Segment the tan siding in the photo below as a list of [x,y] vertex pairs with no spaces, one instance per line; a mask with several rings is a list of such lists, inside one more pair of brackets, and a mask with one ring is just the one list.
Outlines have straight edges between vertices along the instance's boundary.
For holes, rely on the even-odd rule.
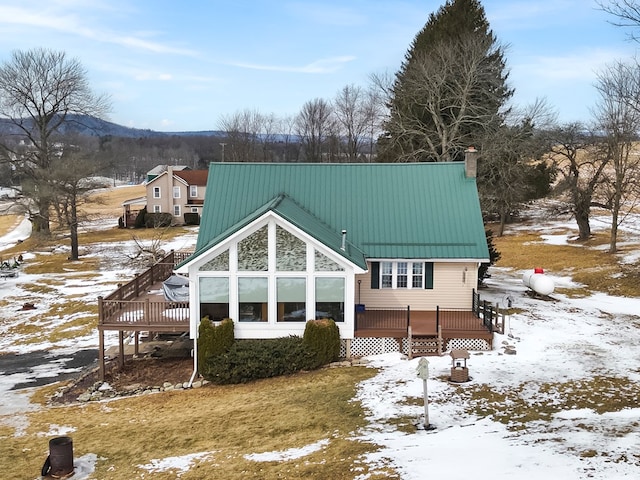
[[[372,308],[410,307],[415,310],[434,310],[438,306],[442,308],[471,308],[472,292],[477,284],[477,266],[475,262],[461,263],[446,263],[436,262],[434,266],[434,289],[371,289],[371,273],[356,276],[356,302],[360,303]],[[466,266],[465,281],[463,284],[463,273]]]

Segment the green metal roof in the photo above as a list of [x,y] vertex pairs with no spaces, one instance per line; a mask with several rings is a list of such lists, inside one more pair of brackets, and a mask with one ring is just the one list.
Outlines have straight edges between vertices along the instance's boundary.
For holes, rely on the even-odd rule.
[[[477,192],[475,179],[465,177],[464,162],[447,163],[337,164],[261,163],[210,163],[206,198],[196,248],[196,257],[266,212],[273,211],[357,265],[367,267],[363,257],[377,259],[463,259],[488,260],[489,256]],[[341,251],[342,230],[347,230],[348,249]]]

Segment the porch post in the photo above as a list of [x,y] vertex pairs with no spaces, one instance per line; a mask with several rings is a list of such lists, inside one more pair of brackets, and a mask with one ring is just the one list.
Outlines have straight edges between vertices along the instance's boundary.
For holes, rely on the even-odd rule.
[[122,368],[124,365],[124,333],[123,329],[118,331],[119,337],[119,366]]
[[99,375],[100,381],[105,382],[105,361],[104,354],[105,356],[104,347],[104,331],[101,329],[99,329],[99,348],[98,352],[99,370]]

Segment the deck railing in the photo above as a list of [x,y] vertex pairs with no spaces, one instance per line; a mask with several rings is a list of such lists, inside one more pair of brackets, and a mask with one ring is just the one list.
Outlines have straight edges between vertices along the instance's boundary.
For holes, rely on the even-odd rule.
[[389,309],[366,309],[366,311],[356,311],[356,330],[365,330],[369,329],[382,330],[398,330],[407,331],[409,323],[409,307],[405,308]]
[[123,326],[123,327],[140,329],[140,327],[149,327],[151,329],[159,324],[166,328],[173,326],[178,327],[184,327],[189,325],[189,302],[154,302],[149,300],[127,301],[113,300],[107,301],[100,298],[99,303],[102,308],[104,318],[101,324],[113,327]]
[[485,301],[481,300],[480,295],[474,290],[473,292],[472,309],[478,318],[482,319],[484,326],[491,332],[497,332],[501,334],[504,334],[505,316],[496,305],[496,307]]
[[[436,332],[441,328],[456,331],[473,330],[504,333],[504,314],[496,307],[481,299],[479,294],[474,290],[472,294],[472,309],[443,309],[436,306]],[[410,307],[393,309],[373,308],[366,308],[360,307],[360,311],[356,307],[356,330],[398,330],[407,331],[411,321]],[[470,314],[482,321],[477,323],[470,322]]]
[[122,285],[112,293],[103,298],[106,300],[132,300],[139,297],[149,289],[154,283],[166,280],[170,277],[176,265],[180,263],[190,256],[191,252],[179,252],[171,251],[166,256],[143,273],[137,275],[134,279],[127,283]]
[[171,276],[176,265],[187,259],[192,253],[171,251],[165,257],[148,269],[104,298],[98,297],[99,325],[139,327],[143,325],[150,326],[160,324],[170,329],[174,324],[182,326],[189,324],[189,303],[183,303],[160,301],[139,300],[155,283],[164,281]]
[[[437,326],[450,331],[466,331],[473,330],[484,331],[486,330],[484,322],[478,322],[476,313],[467,309],[443,309],[437,308]],[[475,320],[475,322],[469,320]]]

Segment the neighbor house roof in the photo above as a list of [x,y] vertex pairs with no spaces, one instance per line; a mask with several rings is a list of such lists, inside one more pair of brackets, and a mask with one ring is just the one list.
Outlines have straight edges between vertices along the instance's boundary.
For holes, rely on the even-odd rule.
[[188,185],[207,186],[208,170],[183,170],[181,171],[173,171],[174,176],[183,179]]
[[[447,163],[335,164],[211,163],[209,170],[206,198],[196,248],[196,256],[223,240],[267,211],[273,211],[340,254],[361,266],[364,257],[371,259],[471,259],[488,261],[489,256],[475,180],[465,176],[464,162]],[[347,231],[348,248],[341,250],[342,229]]]
[[[147,177],[147,182],[151,181],[163,173],[168,170],[169,165],[157,165],[157,166],[148,171],[146,175]],[[177,171],[188,170],[189,168],[188,166],[180,165],[172,165],[171,167],[174,172]]]

